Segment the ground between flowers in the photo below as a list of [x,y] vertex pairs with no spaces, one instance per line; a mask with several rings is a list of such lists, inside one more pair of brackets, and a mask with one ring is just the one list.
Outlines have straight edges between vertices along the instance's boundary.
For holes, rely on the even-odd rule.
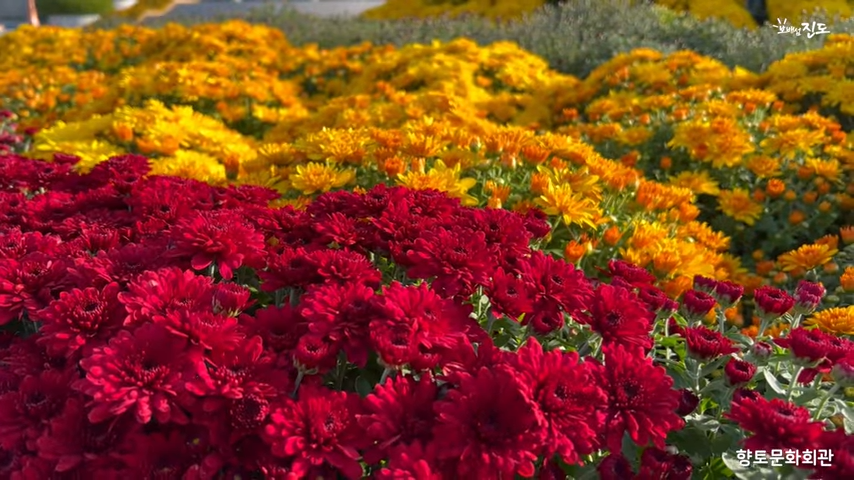
[[[268,206],[280,194],[257,186],[217,187],[191,180],[149,175],[149,160],[136,154],[113,157],[85,174],[74,172],[75,157],[58,157],[50,164],[8,154],[0,159],[0,321],[5,329],[0,370],[0,471],[4,478],[395,478],[577,478],[594,473],[605,479],[691,478],[692,473],[727,475],[739,468],[730,458],[735,450],[832,450],[833,466],[798,470],[816,478],[850,478],[854,471],[850,407],[841,390],[854,384],[854,344],[846,338],[798,326],[821,302],[825,287],[803,280],[792,293],[765,286],[752,293],[764,326],[786,320],[792,327],[775,340],[760,332],[755,340],[726,325],[723,310],[742,300],[743,286],[699,276],[679,304],[653,285],[653,274],[623,261],[611,261],[594,277],[536,248],[536,241],[551,233],[544,214],[466,207],[442,192],[379,185],[363,193],[324,193],[302,210]],[[701,324],[710,311],[719,319],[711,328]]]

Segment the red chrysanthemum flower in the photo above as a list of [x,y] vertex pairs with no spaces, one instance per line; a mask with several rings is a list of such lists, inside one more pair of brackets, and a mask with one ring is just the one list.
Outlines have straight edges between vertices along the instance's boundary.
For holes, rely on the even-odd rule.
[[356,283],[375,289],[381,285],[382,274],[365,255],[354,251],[331,249],[313,251],[308,256],[314,269],[311,273],[317,277],[317,283],[348,285]]
[[244,314],[239,317],[239,321],[249,335],[262,337],[264,347],[274,354],[279,354],[292,351],[297,345],[301,337],[308,333],[308,326],[297,310],[289,305],[278,307],[271,305],[255,311],[253,315]]
[[271,410],[272,403],[283,394],[293,390],[293,385],[286,370],[274,368],[274,358],[265,354],[259,337],[254,337],[233,350],[216,350],[212,352],[206,362],[196,364],[196,377],[185,384],[186,390],[199,398],[193,412],[193,421],[209,427],[217,445],[232,445],[241,437],[253,433],[263,424]]
[[187,347],[187,341],[170,333],[164,328],[155,324],[145,324],[134,331],[122,330],[105,346],[96,348],[91,356],[81,360],[80,365],[87,375],[75,384],[75,388],[92,398],[89,418],[91,422],[97,423],[131,411],[139,423],[146,424],[154,418],[161,423],[173,422],[186,423],[187,417],[175,401],[186,383],[186,372],[191,371],[190,364],[200,361]]
[[825,287],[820,283],[815,283],[804,280],[801,280],[797,286],[795,294],[796,305],[801,312],[808,313],[812,313],[820,304],[826,292]]
[[755,364],[734,358],[730,358],[725,365],[724,372],[728,382],[731,386],[738,387],[742,386],[750,382],[756,373],[757,368]]
[[81,475],[81,478],[92,477],[109,470],[120,471],[125,467],[120,447],[127,436],[138,433],[142,427],[136,422],[121,419],[117,422],[105,422],[94,424],[88,421],[84,400],[74,397],[68,399],[61,414],[51,420],[48,432],[37,440],[37,449],[40,457],[56,462],[55,470],[60,473]]
[[449,391],[446,397],[435,405],[438,418],[434,431],[434,442],[440,459],[457,461],[456,475],[460,478],[511,478],[518,474],[525,477],[533,476],[535,472],[534,464],[547,436],[546,421],[532,397],[531,390],[520,375],[508,367],[500,366],[490,370],[483,368],[472,375],[462,378],[459,387]]
[[438,397],[439,389],[430,374],[426,373],[418,381],[410,376],[399,376],[391,379],[382,385],[377,385],[372,393],[365,398],[365,413],[358,416],[358,421],[371,443],[365,453],[365,461],[371,465],[383,459],[390,449],[401,445],[408,446],[417,443],[425,445],[432,439],[432,428],[435,422],[434,404]]
[[733,400],[730,412],[726,413],[725,417],[737,423],[739,427],[751,433],[749,437],[744,440],[744,448],[753,451],[769,451],[773,449],[792,450],[802,451],[819,448],[819,443],[824,427],[822,422],[812,421],[810,411],[794,404],[780,399],[768,400],[760,396],[742,398]]
[[598,368],[600,381],[599,385],[608,392],[608,403],[605,424],[605,444],[612,453],[622,452],[622,439],[626,432],[637,445],[643,446],[650,442],[662,449],[668,432],[680,429],[684,426],[684,421],[675,412],[680,402],[681,393],[672,389],[673,381],[662,367],[654,366],[651,359],[642,356],[640,352],[634,353],[621,346],[605,349],[605,365]]
[[686,416],[694,412],[699,404],[700,398],[689,389],[679,389],[680,397],[679,403],[676,412],[679,416]]
[[196,274],[191,271],[183,271],[177,268],[167,268],[156,271],[145,272],[129,284],[126,292],[120,293],[118,298],[126,308],[128,315],[124,326],[134,326],[153,321],[162,322],[173,313],[182,312],[191,314],[211,311],[214,298],[214,289],[212,279]]
[[713,296],[718,303],[724,308],[728,308],[736,304],[741,298],[744,292],[744,287],[729,281],[722,281],[700,276],[694,276],[694,289]]
[[245,222],[242,216],[229,210],[210,212],[200,212],[195,216],[180,220],[172,229],[174,245],[171,255],[178,258],[190,258],[191,265],[194,270],[202,271],[214,264],[223,279],[230,280],[236,269],[243,265],[258,267],[258,262],[264,259],[264,237]]
[[220,410],[225,404],[224,399],[239,399],[246,395],[253,394],[270,397],[277,395],[277,387],[270,383],[272,378],[273,358],[265,354],[261,338],[256,336],[250,338],[231,349],[216,349],[209,353],[205,361],[192,364],[195,369],[193,378],[184,384],[187,391],[202,398],[202,409],[206,412],[214,412]]
[[688,456],[671,454],[661,449],[652,447],[645,449],[641,456],[641,463],[639,472],[634,480],[658,480],[662,479],[675,480],[688,480],[692,478],[693,466]]
[[213,449],[204,432],[197,433],[192,428],[174,428],[153,433],[141,432],[131,435],[126,440],[126,451],[133,452],[122,456],[129,467],[125,472],[126,478],[171,478],[211,480],[217,477],[224,463],[222,456]]
[[68,292],[61,292],[58,298],[34,316],[36,321],[42,322],[37,343],[44,346],[52,354],[70,357],[76,354],[88,355],[92,347],[103,343],[120,328],[127,314],[123,305],[117,300],[120,289],[118,283],[110,283],[102,289],[90,288],[82,289],[74,289]]
[[532,282],[516,274],[507,272],[499,267],[492,273],[492,277],[487,288],[487,294],[490,300],[493,310],[496,314],[509,316],[512,320],[518,320],[523,314],[527,315],[533,312],[534,297],[537,292]]
[[231,317],[236,317],[247,308],[254,304],[254,301],[250,300],[251,294],[250,290],[244,286],[236,283],[223,282],[215,284],[213,294],[212,307],[213,313],[225,315]]
[[647,285],[651,285],[657,281],[656,277],[646,269],[621,260],[611,259],[608,264],[608,273],[614,278],[618,278],[624,280],[634,287],[638,287]]
[[107,160],[96,165],[88,174],[89,180],[99,185],[109,184],[116,188],[118,192],[124,194],[128,193],[134,184],[139,181],[150,172],[151,168],[149,163],[149,159],[141,155],[128,154],[111,157]]
[[840,428],[836,430],[825,431],[822,435],[820,441],[819,451],[825,451],[829,450],[832,454],[832,459],[828,462],[829,466],[819,466],[815,468],[815,472],[810,476],[810,479],[821,480],[848,480],[854,477],[854,435],[846,434],[844,429]]
[[410,446],[395,448],[392,452],[387,465],[375,472],[372,478],[379,480],[441,480],[445,478],[441,473],[434,470],[431,464],[431,453],[426,451],[418,442]]
[[525,227],[525,220],[519,213],[503,209],[466,209],[461,212],[465,220],[466,224],[470,224],[473,230],[484,232],[486,242],[495,258],[502,258],[506,255],[517,256],[526,254],[530,251],[529,244],[533,235]]
[[631,464],[622,454],[617,454],[611,453],[601,461],[597,468],[600,480],[624,480],[636,477]]
[[349,361],[362,368],[366,365],[370,351],[370,344],[368,327],[376,312],[373,300],[374,292],[372,288],[360,284],[340,285],[332,285],[314,287],[301,298],[300,311],[312,333],[326,337],[333,343],[342,347]]
[[717,302],[714,297],[701,291],[693,290],[688,290],[683,296],[682,301],[681,310],[686,319],[692,322],[700,321],[712,310]]
[[294,365],[303,372],[318,374],[325,374],[337,365],[337,357],[340,350],[340,345],[326,336],[308,333],[299,338],[292,356]]
[[460,227],[453,229],[438,228],[428,237],[416,238],[412,247],[406,254],[410,265],[407,270],[407,277],[415,279],[426,279],[434,277],[432,287],[443,296],[450,298],[470,295],[478,285],[483,285],[487,279],[488,268],[494,260],[486,243],[484,233],[471,231]]
[[285,288],[302,287],[315,283],[321,283],[322,279],[317,272],[316,264],[309,258],[309,252],[304,248],[285,248],[276,255],[270,255],[267,260],[267,269],[257,272],[261,280],[261,289],[266,292],[274,292]]
[[[290,468],[291,462],[273,455],[269,446],[263,439],[261,434],[244,436],[238,440],[228,449],[224,450],[225,460],[226,465],[222,473],[224,479],[236,480],[261,476],[262,478],[274,480],[298,480],[298,476],[293,473]],[[312,478],[307,476],[301,478]],[[333,472],[333,476],[338,472]]]
[[708,328],[704,326],[697,327],[677,328],[675,333],[685,338],[688,354],[695,358],[705,361],[713,360],[721,356],[737,352],[738,350],[733,341],[728,338],[723,336],[720,332]]
[[361,243],[361,233],[358,227],[358,220],[348,216],[340,212],[333,212],[320,217],[315,217],[315,222],[312,223],[315,233],[313,240],[316,244],[324,246],[334,245],[341,248],[359,251],[363,250]]
[[667,318],[679,309],[679,303],[671,299],[661,289],[651,286],[638,287],[638,298],[647,305],[652,312],[664,318]]
[[537,404],[547,423],[544,451],[545,458],[551,458],[555,453],[567,464],[581,464],[581,456],[590,454],[598,449],[608,397],[598,385],[588,363],[579,363],[579,356],[576,352],[568,353],[555,350],[545,353],[541,345],[534,339],[529,339],[513,359],[516,369],[529,378],[526,382],[531,386],[533,399]]
[[653,342],[650,335],[654,316],[637,298],[632,292],[623,288],[602,283],[596,290],[589,307],[589,314],[580,318],[590,325],[593,331],[602,337],[603,345],[620,345],[640,347],[646,350],[651,349]]
[[569,263],[545,254],[540,251],[533,251],[530,257],[526,259],[519,265],[520,273],[535,285],[537,289],[537,300],[545,300],[556,303],[561,309],[574,317],[579,317],[581,312],[587,309],[589,302],[593,295],[592,286],[582,272]]
[[362,477],[362,468],[358,460],[360,456],[357,450],[364,443],[363,434],[355,417],[360,413],[360,398],[356,394],[306,386],[300,389],[298,400],[286,399],[282,406],[274,409],[264,430],[265,439],[271,446],[272,453],[279,457],[293,459],[292,472],[300,478],[304,478],[312,466],[330,465],[336,467],[347,479],[357,479]]
[[61,259],[38,252],[34,252],[17,261],[8,259],[0,260],[0,325],[4,325],[14,320],[20,319],[25,313],[32,314],[44,308],[54,299],[53,292],[59,291],[65,287],[68,279],[67,270],[69,264]]
[[817,328],[809,329],[799,327],[790,331],[786,337],[774,339],[775,343],[784,348],[790,349],[794,362],[800,365],[813,365],[818,361],[818,365],[803,369],[797,380],[801,383],[811,383],[817,375],[830,372],[835,363],[842,358],[854,353],[854,342],[838,336],[826,333]]
[[383,294],[377,298],[377,314],[370,324],[370,336],[372,345],[387,366],[401,366],[408,363],[417,369],[427,369],[436,366],[448,352],[465,345],[467,340],[466,334],[474,335],[475,330],[483,331],[469,316],[471,309],[470,305],[463,306],[452,300],[441,297],[424,283],[416,287],[408,287],[396,282],[383,289]]
[[789,312],[795,306],[795,299],[786,292],[782,290],[769,286],[763,286],[758,288],[754,292],[754,300],[760,316],[766,316],[770,318],[777,318]]
[[210,311],[198,312],[177,311],[172,313],[157,324],[162,325],[174,335],[188,339],[191,345],[200,347],[206,350],[221,348],[227,349],[232,348],[246,337],[240,329],[236,318],[219,314],[215,314]]
[[117,282],[123,286],[134,280],[144,272],[167,267],[171,262],[164,257],[165,248],[159,246],[144,244],[130,243],[113,250],[98,252],[94,257],[77,260],[69,269],[69,277],[78,285],[89,285],[100,288],[111,282]]
[[37,374],[28,376],[22,380],[17,389],[6,393],[0,396],[0,447],[12,451],[25,446],[30,450],[36,450],[36,441],[43,434],[51,420],[62,411],[64,403],[73,392],[71,386],[76,373],[72,370],[64,371],[46,370]]

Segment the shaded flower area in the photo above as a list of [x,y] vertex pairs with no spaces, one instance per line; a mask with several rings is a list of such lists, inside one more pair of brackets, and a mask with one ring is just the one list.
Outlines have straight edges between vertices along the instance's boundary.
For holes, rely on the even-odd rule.
[[[736,450],[832,451],[833,464],[800,465],[803,473],[819,478],[853,478],[852,413],[845,390],[854,384],[854,341],[813,326],[841,322],[830,309],[812,313],[826,292],[820,284],[802,282],[794,292],[766,286],[749,293],[734,283],[698,276],[678,302],[664,294],[650,270],[619,260],[605,262],[591,275],[537,246],[552,230],[539,209],[520,212],[469,206],[441,191],[380,184],[362,192],[325,192],[301,209],[280,204],[278,191],[256,186],[214,186],[199,181],[151,174],[149,159],[138,155],[113,156],[83,173],[74,169],[78,157],[57,155],[50,164],[7,153],[0,157],[0,444],[1,478],[208,479],[269,478],[486,479],[523,478],[688,479],[695,475],[729,475],[740,471]],[[727,323],[724,310],[747,299],[757,304],[761,324],[753,339]],[[778,473],[790,475],[796,466],[777,467]]]

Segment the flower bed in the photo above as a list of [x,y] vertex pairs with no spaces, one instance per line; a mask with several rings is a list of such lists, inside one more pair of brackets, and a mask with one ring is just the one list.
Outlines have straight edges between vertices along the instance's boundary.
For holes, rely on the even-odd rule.
[[[367,18],[376,19],[401,19],[474,14],[504,20],[522,17],[548,4],[557,5],[563,0],[439,0],[388,0],[384,5],[370,10],[363,15]],[[692,15],[700,19],[716,18],[725,20],[740,28],[757,28],[757,21],[754,15],[761,13],[748,10],[752,6],[743,0],[657,0],[653,2],[626,0],[625,4],[653,3],[674,12]],[[772,24],[776,24],[775,18],[787,19],[788,25],[800,26],[802,21],[806,21],[808,16],[803,13],[811,14],[816,10],[821,10],[832,18],[836,16],[847,18],[852,15],[851,0],[765,0],[764,5],[767,18]]]
[[[699,276],[678,304],[653,285],[654,275],[628,263],[611,260],[592,276],[535,248],[551,231],[544,215],[465,206],[442,192],[380,185],[361,193],[323,193],[302,210],[277,205],[278,192],[254,186],[218,187],[192,180],[150,175],[148,159],[133,154],[113,157],[82,174],[75,171],[76,156],[58,154],[50,164],[6,153],[0,160],[0,321],[5,328],[0,396],[0,442],[3,477],[67,475],[88,478],[203,478],[340,476],[346,478],[417,478],[580,477],[595,470],[603,479],[689,477],[739,472],[738,448],[803,455],[809,450],[831,452],[832,460],[801,465],[819,478],[851,478],[851,415],[842,390],[854,382],[854,342],[800,325],[821,321],[813,312],[824,294],[823,286],[802,281],[793,293],[762,286],[751,295],[765,330],[782,321],[792,327],[775,341],[763,333],[755,340],[726,325],[723,311],[741,299],[744,287]],[[710,328],[701,324],[710,311],[718,320]]]
[[[55,153],[79,155],[78,171],[84,172],[111,156],[132,153],[150,155],[154,174],[176,175],[215,183],[253,184],[275,188],[298,208],[322,192],[338,188],[369,188],[380,182],[439,189],[468,203],[525,211],[536,206],[550,214],[555,233],[543,240],[545,252],[560,253],[588,272],[609,259],[618,257],[655,271],[659,285],[675,298],[688,289],[695,274],[733,280],[751,290],[765,281],[792,288],[798,280],[821,273],[833,293],[821,308],[845,305],[851,292],[843,266],[848,254],[837,236],[852,220],[852,144],[841,121],[811,113],[802,115],[785,90],[772,85],[775,72],[793,61],[787,58],[763,75],[729,69],[714,60],[684,51],[666,55],[644,49],[616,57],[583,80],[549,70],[542,60],[506,42],[480,47],[466,40],[397,49],[367,45],[330,50],[292,47],[278,30],[237,22],[188,28],[172,25],[160,31],[126,26],[112,31],[24,30],[0,39],[10,50],[27,49],[29,56],[9,56],[0,80],[0,95],[18,114],[24,127],[43,129],[28,140],[28,155],[49,161]],[[775,259],[815,240],[827,244],[826,256],[784,271]],[[852,44],[849,37],[835,36],[818,55],[829,63]],[[749,311],[727,315],[747,328],[758,319]],[[216,63],[198,53],[216,54]]]

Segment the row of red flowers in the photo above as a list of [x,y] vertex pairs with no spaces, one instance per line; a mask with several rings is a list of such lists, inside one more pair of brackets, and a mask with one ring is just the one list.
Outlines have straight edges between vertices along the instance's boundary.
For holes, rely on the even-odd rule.
[[[836,463],[816,473],[822,478],[853,478],[854,456],[852,437],[813,417],[807,408],[779,399],[765,400],[762,389],[745,389],[775,346],[759,342],[746,351],[726,335],[693,323],[718,305],[737,302],[743,291],[735,285],[700,278],[681,306],[654,287],[648,271],[613,261],[598,280],[529,246],[550,231],[544,216],[534,211],[524,216],[503,210],[467,208],[440,193],[379,186],[366,193],[326,193],[304,210],[269,207],[277,193],[256,187],[221,188],[177,178],[149,177],[147,159],[137,156],[115,157],[83,176],[73,171],[74,157],[59,156],[50,164],[8,155],[0,159],[0,324],[5,325],[0,371],[0,477],[18,479],[71,478],[359,478],[366,475],[388,479],[564,477],[582,463],[597,469],[601,478],[688,478],[705,460],[681,454],[673,435],[702,410],[699,372],[693,378],[696,388],[681,388],[667,365],[691,357],[698,366],[720,362],[729,389],[728,424],[754,449],[833,449]],[[854,364],[852,341],[797,327],[782,345],[811,362],[802,372],[807,383],[833,370],[841,381]],[[768,318],[814,307],[824,292],[818,285],[803,284],[795,296],[769,288],[757,290],[756,302]],[[681,337],[686,356],[671,358],[655,340],[662,328],[666,338]],[[642,453],[626,450],[626,442],[642,448]]]

